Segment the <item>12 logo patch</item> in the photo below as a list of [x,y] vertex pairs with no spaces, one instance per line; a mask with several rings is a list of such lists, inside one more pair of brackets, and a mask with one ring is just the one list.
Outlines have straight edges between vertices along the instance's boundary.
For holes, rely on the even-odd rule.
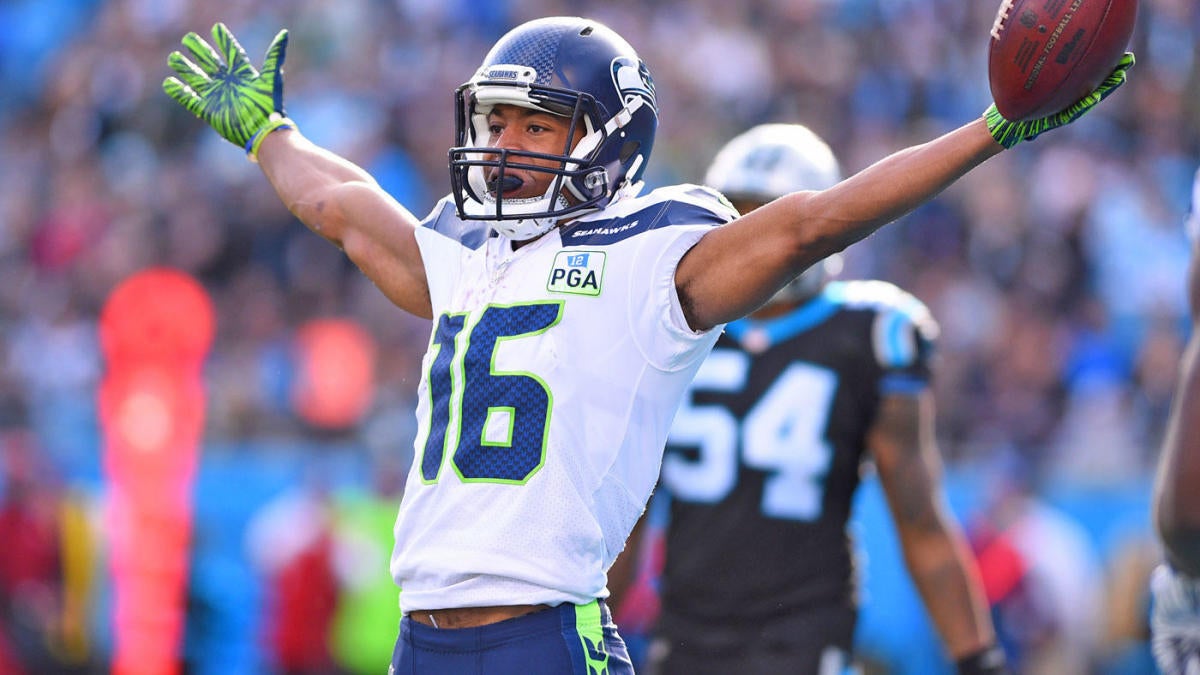
[[547,283],[548,292],[593,296],[599,296],[602,287],[606,253],[599,251],[586,251],[571,250],[557,252]]

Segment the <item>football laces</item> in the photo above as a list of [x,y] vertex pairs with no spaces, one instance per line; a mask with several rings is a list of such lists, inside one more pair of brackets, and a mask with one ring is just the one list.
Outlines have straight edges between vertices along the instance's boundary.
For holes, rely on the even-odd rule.
[[999,40],[1001,31],[1003,30],[1005,23],[1009,17],[1015,0],[1003,0],[991,29],[990,34],[993,39]]

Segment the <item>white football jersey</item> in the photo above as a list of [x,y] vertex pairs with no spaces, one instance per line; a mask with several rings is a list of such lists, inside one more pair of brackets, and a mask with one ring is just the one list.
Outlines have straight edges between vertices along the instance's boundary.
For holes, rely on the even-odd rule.
[[397,520],[391,571],[400,588],[402,610],[589,601],[606,595],[606,572],[623,546],[656,483],[669,427],[685,389],[721,330],[694,333],[685,322],[673,280],[678,260],[710,229],[737,216],[712,190],[684,184],[623,201],[554,230],[513,252],[509,239],[489,235],[481,223],[459,221],[450,202],[444,199],[416,233],[430,287],[434,323],[419,390],[415,455]]

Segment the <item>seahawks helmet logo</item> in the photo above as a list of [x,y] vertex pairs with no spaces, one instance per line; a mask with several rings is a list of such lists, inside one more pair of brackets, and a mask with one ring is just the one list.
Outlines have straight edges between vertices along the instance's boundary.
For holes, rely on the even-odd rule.
[[650,107],[657,112],[657,108],[654,83],[646,66],[638,59],[627,57],[617,57],[612,61],[611,70],[614,84],[620,95],[622,101],[627,102],[632,95],[643,98]]

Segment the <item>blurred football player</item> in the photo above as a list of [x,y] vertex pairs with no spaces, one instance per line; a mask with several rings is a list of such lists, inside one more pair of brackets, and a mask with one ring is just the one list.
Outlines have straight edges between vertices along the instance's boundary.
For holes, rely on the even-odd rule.
[[223,23],[213,27],[215,49],[192,32],[182,40],[190,56],[173,52],[165,92],[255,159],[282,201],[301,222],[338,247],[401,309],[433,321],[419,392],[417,450],[397,519],[391,571],[401,589],[402,619],[392,666],[402,673],[626,673],[632,668],[606,606],[606,575],[657,482],[667,432],[682,395],[725,323],[754,310],[804,269],[910,211],[1004,148],[1075,120],[1124,82],[1131,56],[1092,94],[1058,114],[1027,122],[1007,121],[991,107],[984,116],[921,146],[897,153],[829,191],[794,193],[742,219],[709,189],[684,184],[639,194],[658,125],[656,90],[648,69],[628,42],[599,22],[575,17],[555,17],[524,23],[500,38],[455,97],[456,140],[449,153],[451,193],[422,221],[397,202],[363,169],[307,140],[284,114],[282,70],[288,33],[279,31],[258,71]]
[[1192,208],[1186,225],[1192,244],[1192,257],[1188,283],[1189,301],[1192,318],[1191,334],[1182,358],[1179,379],[1162,448],[1153,498],[1155,523],[1165,551],[1166,562],[1154,571],[1151,581],[1152,602],[1151,625],[1153,653],[1161,669],[1166,675],[1200,675],[1200,175],[1198,171],[1193,185]]
[[[848,517],[864,464],[873,460],[893,514],[908,568],[960,673],[1003,673],[1004,655],[996,646],[987,604],[967,542],[945,503],[941,483],[941,464],[934,438],[934,405],[929,387],[932,347],[939,328],[922,302],[884,281],[830,281],[835,256],[817,264],[778,291],[759,311],[730,323],[699,371],[672,428],[662,472],[663,489],[671,500],[664,569],[661,577],[662,607],[654,650],[655,671],[667,674],[842,673],[849,662],[857,610]],[[804,125],[766,124],[735,137],[716,154],[704,182],[725,194],[743,215],[796,190],[826,190],[842,180],[838,163],[828,145]]]

